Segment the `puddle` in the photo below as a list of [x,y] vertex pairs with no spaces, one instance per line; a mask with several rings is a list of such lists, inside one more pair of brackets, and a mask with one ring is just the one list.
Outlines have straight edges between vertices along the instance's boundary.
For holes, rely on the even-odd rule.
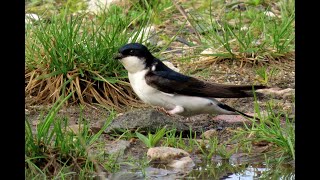
[[295,177],[294,168],[289,168],[285,171],[279,171],[279,169],[268,168],[267,169],[265,165],[259,165],[259,167],[256,167],[256,165],[243,165],[233,166],[229,164],[215,164],[217,165],[211,164],[213,165],[206,165],[206,167],[200,166],[199,166],[191,172],[184,178],[189,179],[219,179],[219,180],[223,179],[233,180],[231,179],[238,180],[242,180],[263,179],[263,178],[270,179],[282,179],[291,180],[295,179]]
[[233,165],[227,162],[217,162],[219,163],[205,164],[197,164],[193,170],[189,172],[184,172],[156,167],[148,167],[144,169],[144,172],[131,170],[120,171],[109,176],[107,180],[118,180],[122,179],[131,180],[141,180],[145,179],[150,180],[165,180],[188,179],[206,179],[233,180],[231,179],[238,180],[267,179],[280,179],[291,180],[295,179],[294,167],[290,166],[287,167],[283,166],[274,168],[272,167],[267,169],[266,165],[260,164],[253,164]]

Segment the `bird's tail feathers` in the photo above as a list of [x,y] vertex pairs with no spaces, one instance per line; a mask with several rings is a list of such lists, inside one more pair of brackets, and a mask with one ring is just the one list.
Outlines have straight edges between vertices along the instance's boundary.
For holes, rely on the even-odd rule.
[[236,110],[234,111],[244,116],[249,118],[258,120],[259,122],[260,119],[256,117],[254,117],[250,115],[248,115],[240,111]]
[[244,85],[242,86],[230,86],[230,89],[235,92],[241,92],[243,97],[254,97],[254,93],[255,94],[257,98],[261,98],[265,96],[263,95],[265,94],[258,92],[255,91],[259,89],[264,89],[269,87],[261,85],[255,86],[248,85]]
[[253,90],[253,89],[255,90],[268,88],[267,86],[261,85],[230,85],[229,88],[236,90],[240,90],[244,91]]
[[252,115],[248,115],[231,107],[225,104],[220,103],[216,105],[220,106],[219,107],[225,110],[237,113],[242,115],[246,117],[258,120],[260,120],[259,118],[251,116]]

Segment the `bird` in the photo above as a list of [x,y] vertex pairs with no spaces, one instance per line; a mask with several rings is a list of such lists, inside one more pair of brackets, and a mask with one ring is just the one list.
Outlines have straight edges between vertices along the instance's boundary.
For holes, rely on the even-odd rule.
[[[151,54],[148,48],[142,44],[138,43],[128,43],[119,48],[117,53],[115,54],[114,59],[120,61],[121,63],[128,72],[128,76],[129,82],[133,90],[136,94],[143,102],[151,105],[160,107],[165,109],[169,115],[178,115],[188,117],[200,114],[231,115],[242,115],[253,119],[254,117],[237,110],[219,101],[214,98],[237,98],[252,97],[254,96],[253,89],[263,89],[267,86],[259,85],[231,85],[214,83],[201,80],[194,77],[182,74],[171,69],[160,60]],[[255,93],[258,95],[262,95],[257,92]]]

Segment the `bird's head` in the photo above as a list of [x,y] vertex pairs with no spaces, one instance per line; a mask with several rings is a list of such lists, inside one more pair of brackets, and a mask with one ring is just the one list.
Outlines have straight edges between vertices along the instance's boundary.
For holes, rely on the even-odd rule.
[[115,59],[119,60],[124,66],[127,71],[131,73],[133,73],[146,69],[151,62],[152,62],[154,57],[153,56],[149,51],[147,47],[141,44],[137,43],[129,43],[119,48],[118,53],[115,57]]

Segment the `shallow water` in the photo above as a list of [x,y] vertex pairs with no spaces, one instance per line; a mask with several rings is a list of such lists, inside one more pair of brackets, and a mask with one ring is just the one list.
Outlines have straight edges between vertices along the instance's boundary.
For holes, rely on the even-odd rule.
[[288,180],[295,179],[294,169],[293,167],[289,167],[284,171],[280,171],[276,169],[271,168],[267,168],[263,165],[259,165],[259,167],[255,167],[256,165],[235,166],[229,165],[220,165],[222,166],[204,168],[200,166],[195,169],[186,176],[187,179],[224,179],[233,180],[231,179],[239,180],[243,180],[262,179],[266,178],[267,179],[284,179]]
[[216,179],[241,180],[264,179],[280,179],[291,180],[295,179],[294,167],[290,166],[280,166],[267,168],[266,165],[260,164],[254,164],[232,165],[227,162],[218,162],[220,163],[204,164],[198,164],[191,170],[182,171],[178,171],[170,169],[166,169],[157,167],[148,167],[144,169],[144,172],[140,171],[128,170],[122,171],[115,173],[108,177],[108,179],[113,180],[118,180],[122,179],[131,180],[140,180],[144,179],[153,180],[194,179]]

